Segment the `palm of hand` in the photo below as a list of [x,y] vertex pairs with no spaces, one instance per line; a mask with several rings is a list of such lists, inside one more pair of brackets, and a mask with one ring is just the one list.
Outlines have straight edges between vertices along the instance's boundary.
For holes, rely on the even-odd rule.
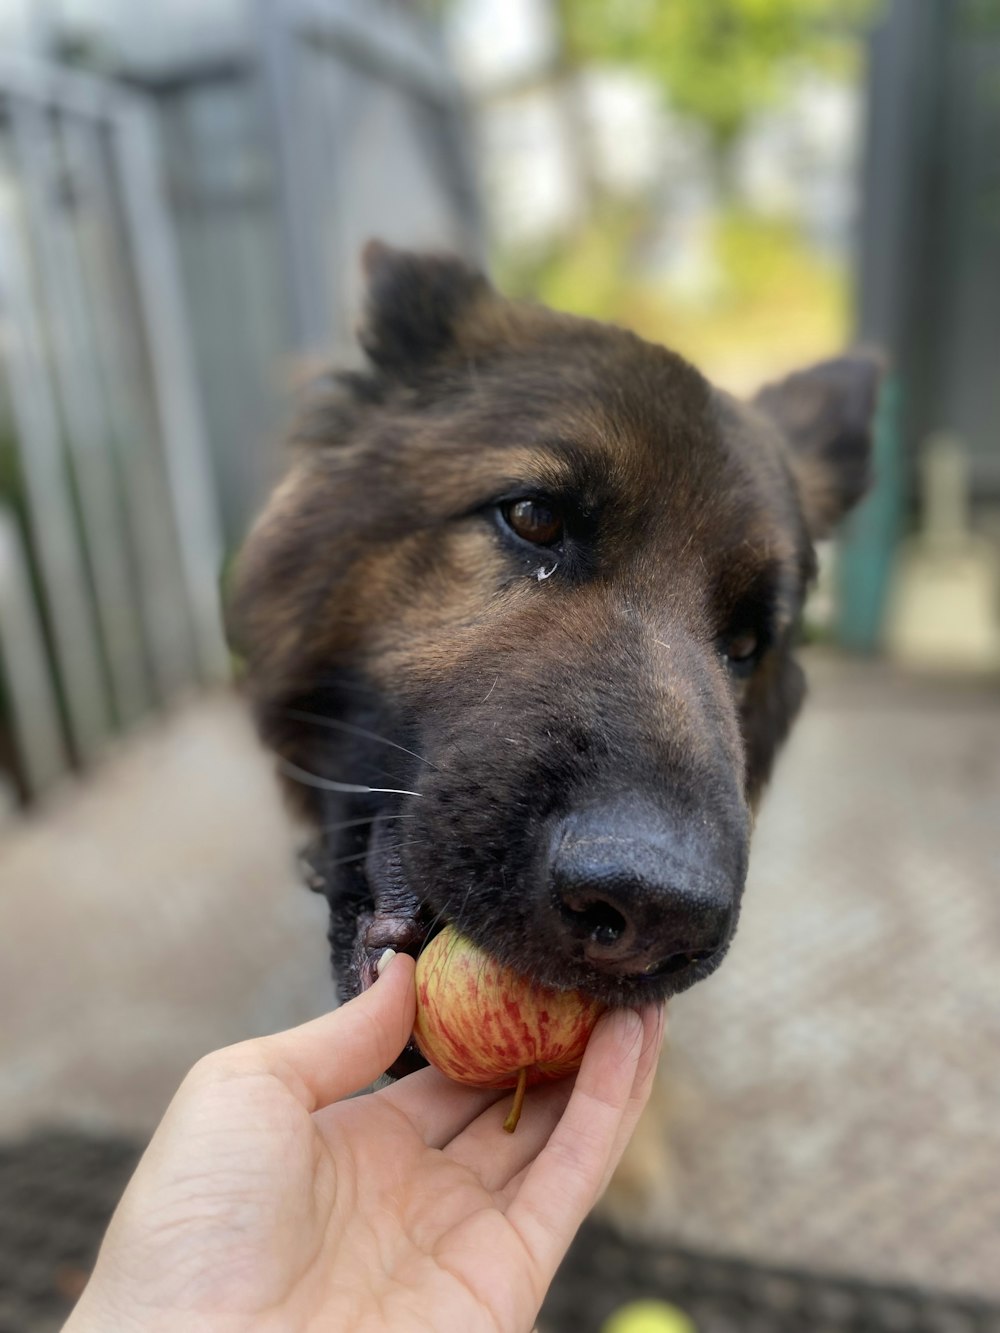
[[[460,1160],[463,1144],[457,1140],[443,1150],[428,1146],[398,1105],[375,1097],[342,1103],[313,1115],[277,1080],[263,1074],[255,1087],[230,1079],[221,1090],[213,1112],[242,1127],[220,1143],[214,1130],[188,1146],[189,1164],[173,1198],[151,1219],[148,1251],[158,1278],[158,1305],[210,1315],[245,1316],[247,1330],[274,1326],[289,1330],[323,1327],[404,1329],[416,1316],[414,1293],[433,1310],[450,1312],[450,1326],[475,1329],[484,1305],[509,1312],[497,1328],[526,1329],[541,1298],[529,1254],[503,1214],[512,1190],[490,1177],[488,1161],[478,1170]],[[212,1207],[194,1222],[192,1203],[211,1187]],[[487,1118],[499,1148],[502,1131],[499,1114]],[[425,1091],[434,1096],[438,1078],[421,1076]],[[498,1267],[484,1265],[481,1257],[503,1255]],[[523,1275],[519,1283],[510,1279],[511,1264]],[[168,1238],[169,1256],[164,1260],[163,1237]]]

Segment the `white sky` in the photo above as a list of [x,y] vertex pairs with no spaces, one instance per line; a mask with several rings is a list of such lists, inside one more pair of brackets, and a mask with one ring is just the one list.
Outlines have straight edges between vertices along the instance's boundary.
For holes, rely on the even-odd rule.
[[531,71],[543,63],[552,51],[554,40],[551,7],[543,0],[456,0],[450,12],[447,24],[449,40],[464,76],[475,84],[496,85]]

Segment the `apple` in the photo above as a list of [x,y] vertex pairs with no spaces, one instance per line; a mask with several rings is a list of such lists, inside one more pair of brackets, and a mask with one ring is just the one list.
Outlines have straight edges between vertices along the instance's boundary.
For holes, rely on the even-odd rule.
[[511,1133],[516,1126],[526,1086],[561,1079],[579,1068],[589,1037],[604,1006],[577,991],[560,991],[531,982],[504,966],[450,926],[439,932],[418,956],[415,976],[417,1000],[414,1039],[425,1058],[450,1078],[462,1084],[493,1088],[517,1088],[513,1108],[503,1127]]

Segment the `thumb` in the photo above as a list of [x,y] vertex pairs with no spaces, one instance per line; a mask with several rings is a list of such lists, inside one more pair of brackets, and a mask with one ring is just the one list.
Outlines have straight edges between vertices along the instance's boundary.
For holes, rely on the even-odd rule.
[[290,1030],[229,1047],[203,1062],[216,1072],[239,1074],[268,1073],[282,1081],[311,1113],[366,1087],[392,1064],[411,1036],[415,1014],[414,960],[406,954],[392,956],[378,980],[360,995],[330,1013]]

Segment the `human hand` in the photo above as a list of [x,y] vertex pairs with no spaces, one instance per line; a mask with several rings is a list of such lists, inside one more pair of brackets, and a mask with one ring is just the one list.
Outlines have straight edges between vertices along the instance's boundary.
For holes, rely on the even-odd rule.
[[377,1077],[400,1053],[412,1030],[415,1003],[412,959],[399,954],[371,989],[338,1010],[293,1030],[234,1046],[204,1057],[185,1079],[145,1153],[109,1227],[95,1271],[63,1333],[282,1333],[438,1330],[442,1333],[527,1333],[573,1235],[606,1185],[649,1096],[663,1032],[663,1009],[620,1010],[599,1020],[577,1078],[531,1089],[515,1135],[501,1131],[509,1094],[461,1087],[428,1068],[374,1093],[342,1101]]

